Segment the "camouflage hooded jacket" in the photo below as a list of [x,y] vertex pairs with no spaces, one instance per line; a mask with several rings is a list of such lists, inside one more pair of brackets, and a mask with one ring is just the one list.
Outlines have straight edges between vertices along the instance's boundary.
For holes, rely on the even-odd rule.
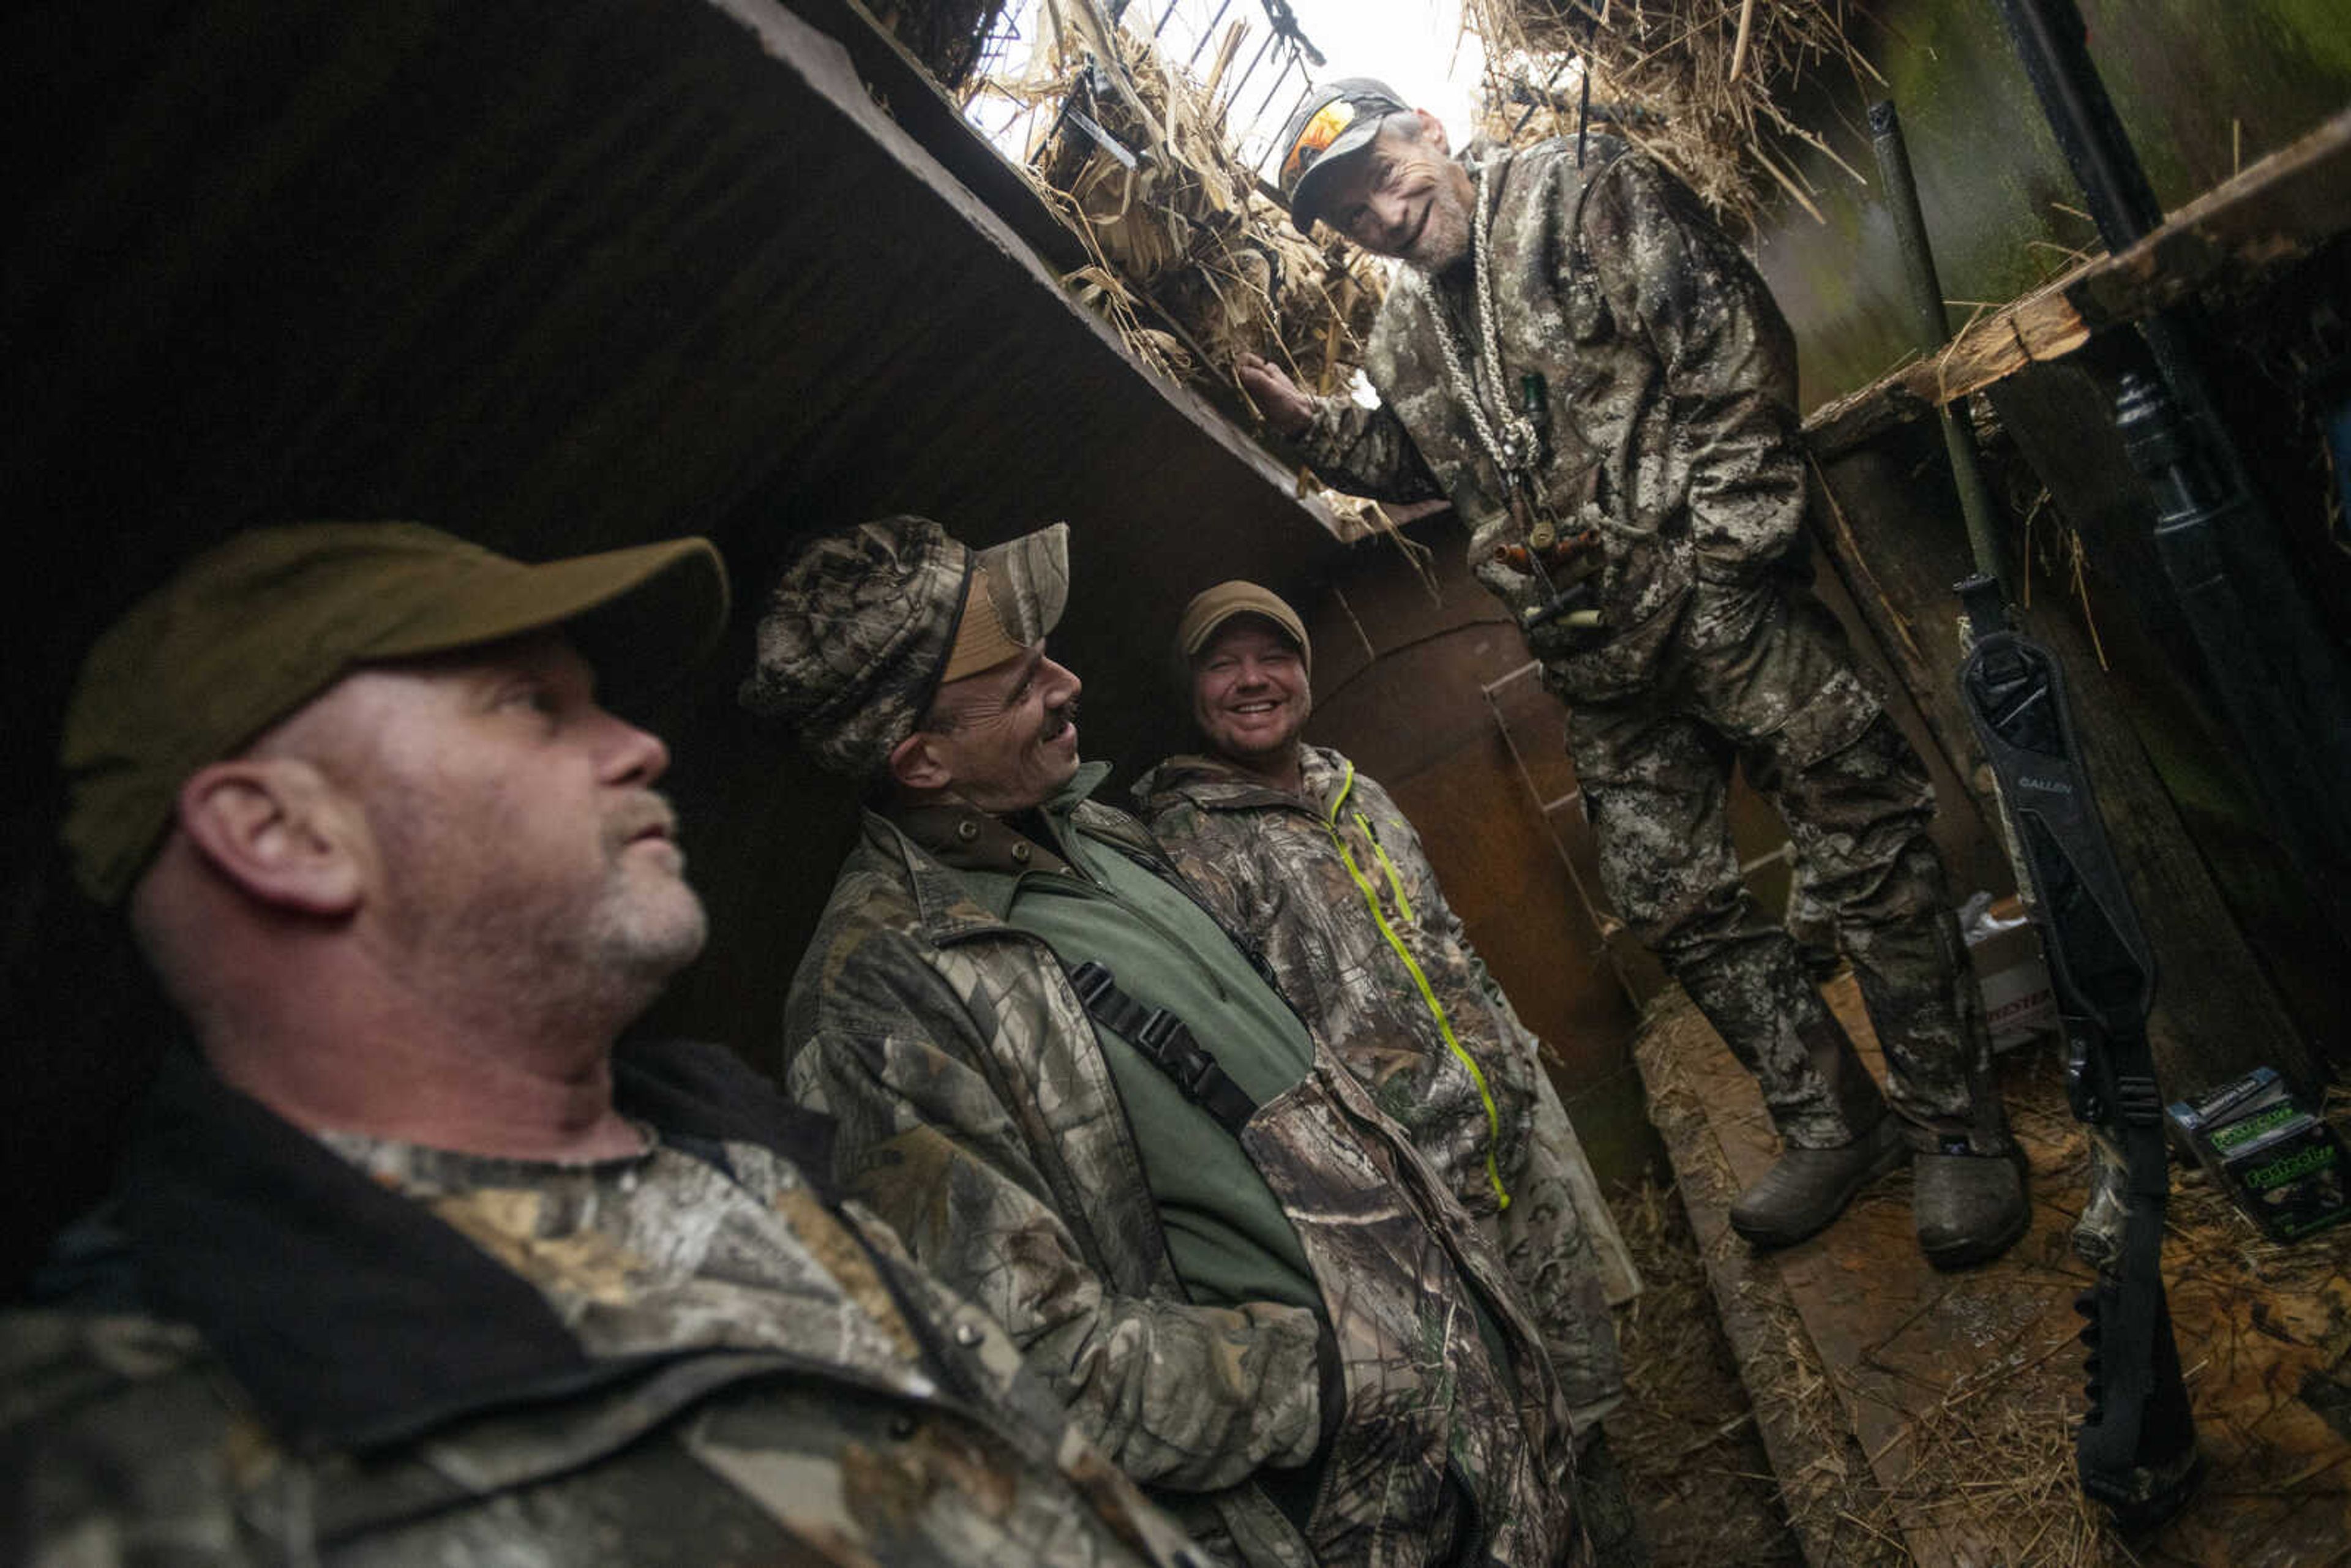
[[[1604,626],[1595,634],[1551,622],[1528,638],[1552,689],[1571,702],[1610,701],[1639,689],[1670,643],[1697,588],[1698,613],[1763,579],[1800,545],[1805,504],[1793,336],[1755,269],[1672,175],[1610,137],[1591,136],[1583,169],[1568,141],[1496,153],[1472,168],[1491,210],[1489,260],[1475,280],[1403,270],[1373,331],[1364,370],[1384,401],[1368,411],[1344,397],[1325,400],[1298,444],[1319,476],[1339,489],[1393,500],[1448,497],[1468,531],[1472,571],[1518,615],[1545,601],[1539,580],[1501,554],[1528,537],[1510,511],[1505,477],[1479,437],[1461,389],[1475,385],[1489,411],[1526,409],[1530,378],[1540,378],[1538,486],[1563,533],[1596,528],[1603,555],[1595,587]],[[1479,308],[1472,287],[1490,291],[1502,386],[1491,388],[1478,372]]]
[[1217,914],[1258,946],[1323,1047],[1367,1084],[1380,1108],[1405,1128],[1468,1211],[1490,1228],[1542,1331],[1546,1345],[1581,1427],[1619,1402],[1625,1388],[1606,1281],[1627,1300],[1637,1283],[1574,1132],[1540,1061],[1541,1043],[1520,1021],[1446,901],[1417,836],[1390,796],[1336,751],[1310,747],[1301,749],[1302,795],[1293,795],[1222,761],[1204,757],[1173,758],[1140,779],[1134,791],[1151,829]]
[[[105,1563],[579,1565],[727,1563],[1200,1568],[1199,1553],[1075,1432],[995,1323],[917,1269],[878,1220],[817,1196],[786,1152],[823,1164],[822,1128],[718,1047],[664,1046],[616,1065],[617,1103],[656,1136],[646,1155],[598,1166],[487,1160],[391,1145],[364,1170],[179,1057],[163,1070],[108,1221],[80,1226],[47,1271],[57,1307],[0,1316],[0,1562],[48,1565]],[[437,1165],[492,1177],[426,1190],[406,1178]]]
[[[1499,1257],[1425,1163],[1346,1074],[1319,1060],[1308,1082],[1332,1084],[1357,1131],[1353,1148],[1283,1145],[1280,1158],[1332,1184],[1333,1213],[1361,1207],[1364,1192],[1418,1212],[1421,1243],[1474,1281],[1508,1337],[1516,1396],[1473,1418],[1437,1371],[1360,1359],[1346,1303],[1332,1309],[1347,1399],[1328,1423],[1318,1385],[1318,1314],[1268,1302],[1228,1308],[1189,1303],[1176,1274],[1137,1149],[1093,1025],[1050,947],[1006,924],[967,894],[959,876],[880,815],[869,814],[793,986],[787,1021],[792,1092],[839,1119],[841,1179],[896,1228],[915,1255],[998,1317],[1071,1407],[1077,1424],[1215,1555],[1257,1568],[1311,1561],[1305,1537],[1250,1479],[1260,1469],[1306,1464],[1335,1431],[1390,1432],[1398,1449],[1449,1406],[1437,1457],[1468,1464],[1479,1530],[1523,1519],[1546,1561],[1575,1561],[1581,1542],[1561,1511],[1573,1475],[1567,1406]],[[1451,1539],[1421,1539],[1434,1524],[1384,1516],[1408,1491],[1403,1466],[1358,1472],[1331,1467],[1314,1516],[1349,1510],[1374,1525],[1364,1563],[1448,1562]],[[1071,815],[1071,827],[1176,876],[1149,834],[1124,814],[1085,800]],[[1428,1344],[1459,1344],[1463,1315],[1442,1301],[1429,1307]],[[1489,1548],[1495,1563],[1531,1563],[1523,1542]]]

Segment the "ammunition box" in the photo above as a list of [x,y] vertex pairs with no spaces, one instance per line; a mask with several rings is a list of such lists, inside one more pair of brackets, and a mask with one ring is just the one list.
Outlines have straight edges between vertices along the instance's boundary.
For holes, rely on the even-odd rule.
[[[2275,1240],[2293,1240],[2351,1217],[2351,1176],[2347,1176],[2345,1146],[2332,1126],[2305,1112],[2294,1111],[2277,1124],[2219,1155],[2220,1176],[2233,1197]],[[2233,1132],[2237,1123],[2219,1132]]]
[[2192,1100],[2175,1102],[2168,1109],[2168,1116],[2179,1130],[2192,1138],[2210,1129],[2291,1098],[2290,1091],[2275,1070],[2261,1066]]

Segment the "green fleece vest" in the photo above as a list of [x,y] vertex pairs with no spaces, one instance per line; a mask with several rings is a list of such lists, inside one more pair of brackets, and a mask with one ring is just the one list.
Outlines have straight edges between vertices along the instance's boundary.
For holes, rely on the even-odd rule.
[[[1233,1081],[1261,1104],[1302,1080],[1311,1066],[1313,1046],[1301,1022],[1190,896],[1110,846],[1072,830],[1065,813],[1050,818],[1061,849],[1086,877],[1053,872],[961,873],[975,883],[1012,883],[1007,924],[1045,940],[1069,967],[1091,959],[1110,968],[1121,988],[1147,1009],[1165,1009],[1184,1020]],[[1223,1306],[1263,1300],[1324,1310],[1310,1268],[1280,1205],[1233,1136],[1125,1040],[1097,1024],[1107,1063],[1119,1091],[1178,1275],[1193,1301]]]

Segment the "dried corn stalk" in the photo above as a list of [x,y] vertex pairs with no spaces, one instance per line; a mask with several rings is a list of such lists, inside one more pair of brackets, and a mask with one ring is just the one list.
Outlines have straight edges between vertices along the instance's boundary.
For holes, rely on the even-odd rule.
[[[1029,169],[1077,225],[1097,260],[1079,279],[1081,296],[1098,307],[1112,303],[1103,275],[1116,279],[1123,295],[1107,313],[1145,361],[1194,380],[1233,383],[1231,361],[1243,350],[1287,363],[1301,384],[1325,392],[1348,385],[1384,290],[1385,276],[1374,261],[1336,239],[1319,245],[1298,235],[1232,150],[1217,89],[1247,29],[1236,22],[1201,78],[1161,56],[1152,40],[1110,23],[1096,0],[1043,0],[1029,79],[990,86],[1024,101],[1046,106]],[[1168,343],[1138,337],[1152,332],[1185,350],[1180,366]]]
[[[1301,385],[1322,394],[1350,388],[1387,284],[1381,264],[1333,235],[1320,243],[1299,235],[1230,145],[1219,89],[1249,29],[1240,22],[1226,30],[1204,76],[1196,76],[1161,55],[1154,41],[1111,23],[1096,0],[1042,0],[1036,20],[1040,32],[1024,80],[990,79],[987,91],[1031,107],[1036,128],[1027,160],[1029,175],[1071,220],[1093,259],[1063,278],[1077,298],[1112,324],[1139,360],[1165,375],[1228,393],[1238,390],[1234,359],[1248,350],[1286,365]],[[1301,470],[1298,492],[1324,503],[1343,540],[1384,532],[1415,551],[1377,503],[1325,490]]]
[[1762,197],[1776,186],[1818,218],[1819,214],[1789,158],[1765,145],[1778,137],[1802,141],[1836,159],[1821,137],[1789,119],[1778,101],[1813,68],[1833,63],[1884,81],[1846,36],[1847,17],[1858,9],[1853,0],[1464,0],[1464,26],[1482,37],[1487,52],[1487,134],[1515,142],[1576,133],[1583,84],[1571,62],[1580,57],[1590,66],[1593,121],[1655,154],[1727,221],[1750,223]]

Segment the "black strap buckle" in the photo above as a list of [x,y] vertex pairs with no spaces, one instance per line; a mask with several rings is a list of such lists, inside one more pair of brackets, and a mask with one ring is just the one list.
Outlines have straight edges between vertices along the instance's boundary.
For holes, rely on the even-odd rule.
[[1165,1009],[1153,1009],[1134,1029],[1123,1030],[1135,1046],[1155,1059],[1174,1064],[1181,1063],[1200,1053],[1181,1020]]
[[1117,986],[1113,970],[1089,959],[1067,970],[1068,978],[1086,1012],[1098,1023],[1120,1035],[1170,1078],[1187,1099],[1203,1108],[1236,1136],[1257,1111],[1256,1103],[1226,1075],[1211,1052],[1202,1046],[1181,1018],[1164,1009],[1148,1009]]
[[1187,1097],[1197,1100],[1223,1075],[1214,1058],[1192,1038],[1188,1030],[1178,1021],[1158,1040],[1144,1046]]
[[1095,1011],[1099,1004],[1105,996],[1115,991],[1115,977],[1112,971],[1098,962],[1088,960],[1069,971],[1069,977],[1081,1004],[1090,1014]]

